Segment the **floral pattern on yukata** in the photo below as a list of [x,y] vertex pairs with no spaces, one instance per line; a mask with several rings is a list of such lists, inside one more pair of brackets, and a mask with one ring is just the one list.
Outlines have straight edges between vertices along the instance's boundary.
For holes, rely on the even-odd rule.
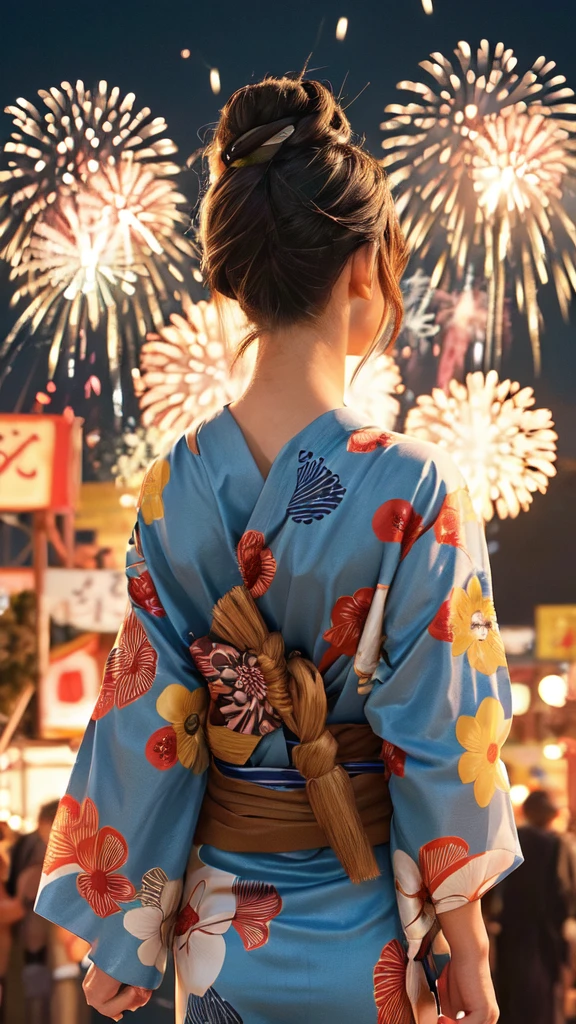
[[208,682],[211,699],[209,716],[211,723],[243,734],[265,736],[281,726],[281,719],[268,700],[266,680],[259,667],[256,655],[250,652],[242,652],[231,646],[213,641],[207,636],[194,642],[191,646],[191,653],[198,668]]
[[[434,979],[445,947],[436,914],[477,898],[521,862],[501,752],[511,719],[511,696],[504,651],[495,616],[484,532],[472,512],[462,478],[444,451],[367,423],[350,409],[328,411],[297,434],[278,454],[265,481],[232,414],[225,408],[198,429],[198,453],[193,455],[184,437],[147,473],[127,564],[129,611],[105,670],[100,697],[82,744],[50,838],[38,902],[38,913],[90,941],[99,968],[131,985],[157,988],[171,947],[177,976],[176,1024],[278,1024],[313,1006],[314,1024],[425,1024],[438,1018],[423,968]],[[374,849],[381,876],[353,888],[331,848],[287,853],[242,853],[205,846],[189,855],[207,788],[209,752],[228,764],[228,774],[258,779],[290,766],[293,740],[272,707],[255,652],[238,650],[209,633],[216,601],[241,582],[251,592],[270,631],[280,630],[287,652],[299,652],[325,670],[330,723],[369,725],[378,738],[393,811],[390,842]],[[336,970],[329,949],[346,949],[347,970]]]

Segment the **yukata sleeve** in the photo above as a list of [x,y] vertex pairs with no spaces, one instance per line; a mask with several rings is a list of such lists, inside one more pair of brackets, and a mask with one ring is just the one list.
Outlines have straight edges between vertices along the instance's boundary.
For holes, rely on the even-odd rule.
[[393,807],[391,846],[399,909],[411,956],[422,957],[426,938],[431,942],[437,928],[436,915],[477,899],[521,861],[509,792],[509,783],[500,751],[511,726],[511,694],[503,642],[496,621],[484,531],[473,512],[469,495],[451,462],[446,474],[433,465],[415,493],[409,537],[405,535],[401,553],[389,590],[384,620],[384,652],[372,679],[373,686],[365,705],[367,720],[383,741],[382,756],[386,764]]
[[183,878],[204,793],[208,754],[203,731],[207,692],[195,673],[185,638],[180,637],[167,612],[168,579],[159,548],[150,545],[151,558],[146,562],[140,544],[140,530],[137,524],[127,557],[128,610],[105,669],[100,695],[82,742],[67,792],[60,805],[49,842],[36,912],[92,944],[91,959],[104,971],[123,983],[152,988],[159,986],[166,965],[167,947],[179,907]]

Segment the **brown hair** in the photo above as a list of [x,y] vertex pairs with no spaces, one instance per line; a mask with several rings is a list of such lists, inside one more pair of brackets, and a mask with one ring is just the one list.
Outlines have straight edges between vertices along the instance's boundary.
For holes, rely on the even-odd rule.
[[[254,329],[240,347],[239,354],[264,331],[312,319],[323,312],[338,277],[351,254],[364,243],[378,243],[378,275],[385,301],[385,313],[379,332],[390,326],[390,343],[398,336],[404,310],[399,282],[407,261],[407,251],[383,168],[376,159],[352,141],[351,127],[342,108],[328,87],[318,81],[286,78],[269,78],[238,90],[224,106],[213,140],[207,151],[213,179],[200,207],[200,232],[205,280],[211,291],[237,300]],[[220,157],[246,132],[285,118],[293,118],[294,131],[280,147],[270,147],[273,157],[263,162],[224,166]],[[251,146],[248,139],[241,145],[244,151]]]

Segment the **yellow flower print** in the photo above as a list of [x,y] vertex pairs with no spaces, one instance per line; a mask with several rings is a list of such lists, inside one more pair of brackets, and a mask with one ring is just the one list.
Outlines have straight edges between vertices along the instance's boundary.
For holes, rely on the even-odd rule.
[[497,628],[494,606],[492,600],[483,596],[479,578],[475,575],[470,581],[466,591],[458,587],[454,588],[450,601],[450,625],[453,637],[452,654],[456,657],[466,652],[471,667],[487,675],[494,673],[498,667],[506,665],[504,645]]
[[458,718],[456,725],[456,734],[459,744],[467,750],[460,758],[458,768],[460,780],[465,784],[474,783],[474,795],[479,807],[487,807],[494,795],[496,788],[506,792],[510,788],[505,768],[500,758],[500,752],[510,730],[511,720],[505,721],[503,706],[496,698],[486,697],[480,705],[475,717],[463,715]]
[[137,505],[142,514],[145,524],[150,525],[155,520],[164,518],[164,506],[162,498],[162,493],[170,478],[170,465],[165,459],[158,459],[149,467],[143,480]]
[[180,684],[170,684],[161,693],[156,703],[156,708],[160,716],[170,722],[176,735],[177,755],[183,766],[190,769],[196,774],[204,772],[209,763],[209,754],[204,732],[207,703],[207,694],[203,686],[192,691]]

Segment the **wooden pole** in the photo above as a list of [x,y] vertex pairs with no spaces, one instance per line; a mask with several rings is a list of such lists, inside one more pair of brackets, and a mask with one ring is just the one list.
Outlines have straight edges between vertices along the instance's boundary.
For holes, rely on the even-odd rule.
[[43,698],[43,684],[49,668],[50,636],[50,630],[49,615],[46,602],[45,591],[46,572],[48,564],[48,539],[47,520],[45,512],[38,512],[34,514],[33,535],[33,562],[36,602],[36,630],[38,650],[38,664],[39,728],[41,724],[41,710]]

